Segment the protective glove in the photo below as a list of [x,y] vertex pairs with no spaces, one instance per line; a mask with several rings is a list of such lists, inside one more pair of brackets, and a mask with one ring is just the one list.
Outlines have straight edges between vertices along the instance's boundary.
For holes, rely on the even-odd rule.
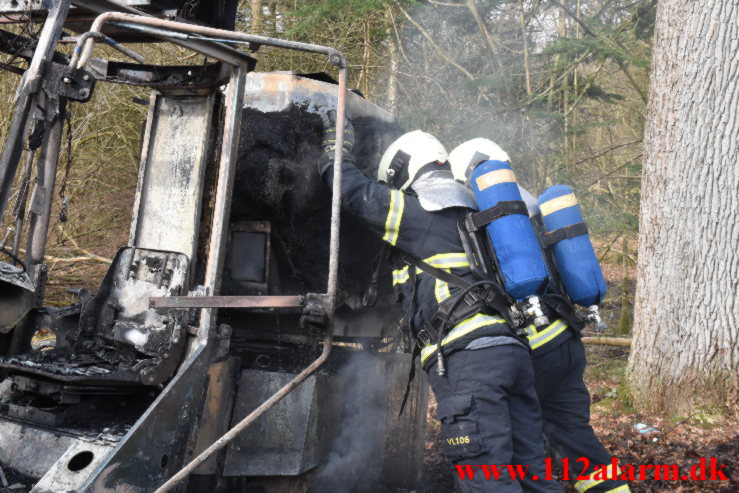
[[[318,164],[318,171],[322,177],[325,173],[334,163],[336,147],[336,113],[333,111],[328,112],[324,121],[324,131],[322,144],[323,150],[323,155]],[[343,152],[343,160],[354,160],[352,150],[354,142],[354,130],[353,126],[349,120],[345,118],[344,135],[344,139],[342,144]]]
[[300,321],[300,327],[303,329],[320,329],[322,330],[327,328],[329,324],[329,318],[324,307],[318,303],[309,303],[304,307]]

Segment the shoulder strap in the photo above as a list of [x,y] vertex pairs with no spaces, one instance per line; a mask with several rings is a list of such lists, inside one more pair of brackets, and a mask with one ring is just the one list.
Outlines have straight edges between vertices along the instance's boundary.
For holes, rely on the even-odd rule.
[[512,201],[502,201],[490,208],[469,215],[471,230],[475,231],[504,216],[516,214],[526,215],[528,218],[528,209],[524,201],[516,200]]
[[587,235],[589,231],[588,231],[587,225],[583,222],[572,224],[544,234],[544,245],[547,247],[551,246],[563,240],[573,238],[578,236]]
[[404,252],[402,259],[411,266],[414,266],[433,277],[462,289],[469,287],[472,284],[457,276],[443,270],[435,267],[420,259]]

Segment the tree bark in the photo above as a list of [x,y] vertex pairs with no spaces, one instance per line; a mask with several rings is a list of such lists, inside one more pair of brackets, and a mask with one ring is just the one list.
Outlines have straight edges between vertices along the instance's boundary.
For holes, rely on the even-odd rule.
[[633,343],[629,363],[629,378],[636,404],[644,408],[680,413],[723,411],[733,415],[739,413],[739,126],[739,0],[663,0],[659,3],[645,143]]
[[263,17],[262,4],[261,0],[251,0],[250,3],[251,27],[251,34],[260,35],[262,34],[262,25]]

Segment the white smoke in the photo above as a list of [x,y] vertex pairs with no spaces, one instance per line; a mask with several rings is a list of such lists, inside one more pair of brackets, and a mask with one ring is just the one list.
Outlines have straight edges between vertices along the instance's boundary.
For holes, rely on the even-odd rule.
[[381,371],[382,365],[377,365],[375,356],[359,350],[351,356],[348,362],[340,371],[338,376],[344,383],[344,403],[339,433],[325,464],[319,471],[312,481],[309,492],[355,493],[367,491],[376,491],[380,478],[382,458],[385,446],[387,402],[387,396],[393,384]]

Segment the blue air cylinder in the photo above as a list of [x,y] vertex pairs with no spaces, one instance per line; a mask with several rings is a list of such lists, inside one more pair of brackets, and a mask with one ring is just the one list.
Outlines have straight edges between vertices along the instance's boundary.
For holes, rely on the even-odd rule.
[[[572,189],[564,185],[555,185],[544,191],[538,199],[544,225],[544,229],[547,234],[561,230],[560,233],[569,232],[553,245],[554,254],[564,287],[573,302],[585,307],[599,304],[605,295],[607,290],[602,272],[584,223],[582,213]],[[561,229],[570,227],[569,230]]]
[[[520,301],[531,295],[539,294],[548,282],[548,273],[536,234],[528,216],[524,214],[511,214],[496,219],[485,227],[498,263],[505,290],[510,296]],[[523,201],[514,174],[509,164],[501,161],[485,161],[476,167],[469,178],[480,211],[496,206],[500,201]]]

